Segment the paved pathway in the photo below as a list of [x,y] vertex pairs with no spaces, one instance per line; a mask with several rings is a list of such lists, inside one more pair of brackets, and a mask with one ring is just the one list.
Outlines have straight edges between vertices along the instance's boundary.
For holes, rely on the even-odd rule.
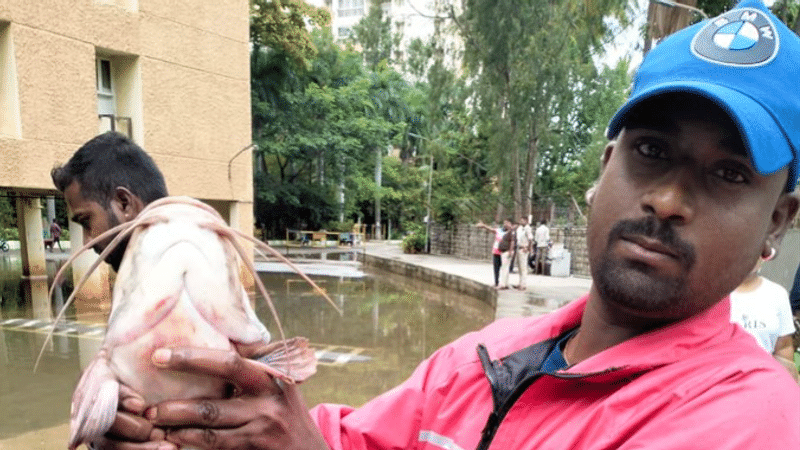
[[[588,291],[591,285],[591,279],[582,277],[554,277],[529,274],[527,278],[527,291],[512,289],[498,291],[496,318],[539,315],[553,310],[575,299]],[[469,279],[490,286],[494,284],[493,268],[490,260],[470,260],[449,256],[421,254],[404,254],[398,242],[390,241],[388,242],[370,242],[364,245],[364,252],[377,257],[400,260],[406,263],[420,266]],[[512,286],[518,284],[519,275],[515,273],[510,275],[509,281]]]

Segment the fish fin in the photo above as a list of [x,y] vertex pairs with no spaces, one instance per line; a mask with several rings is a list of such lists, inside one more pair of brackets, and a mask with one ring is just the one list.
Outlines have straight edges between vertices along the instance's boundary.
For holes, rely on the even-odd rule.
[[268,366],[272,375],[285,381],[293,383],[299,383],[307,379],[316,373],[317,360],[314,350],[309,346],[309,342],[306,338],[300,337],[296,337],[281,341],[273,342],[263,347],[264,356],[257,358],[258,361]]
[[88,366],[82,375],[74,393],[71,407],[69,448],[74,448],[83,443],[89,443],[102,437],[111,427],[115,419],[119,400],[119,383],[109,366],[106,352],[102,350]]

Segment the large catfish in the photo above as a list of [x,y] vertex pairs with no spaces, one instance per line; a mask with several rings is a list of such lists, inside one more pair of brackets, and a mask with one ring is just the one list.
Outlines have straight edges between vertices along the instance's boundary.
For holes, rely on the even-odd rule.
[[[282,338],[283,331],[265,289],[237,237],[251,240],[258,252],[269,251],[289,264],[330,301],[323,291],[274,249],[227,226],[218,213],[207,205],[189,197],[168,197],[149,204],[134,221],[120,225],[86,244],[81,252],[111,236],[115,236],[67,301],[67,307],[89,274],[110,251],[126,238],[130,237],[114,286],[112,307],[102,348],[84,371],[74,393],[71,410],[69,448],[74,449],[80,444],[101,440],[113,423],[117,409],[120,382],[142,394],[148,406],[169,399],[223,398],[227,388],[219,379],[156,368],[151,361],[152,351],[164,347],[188,346],[227,350],[270,341],[270,334],[256,316],[241,281],[241,265],[247,268],[274,315]],[[296,338],[271,344],[267,347],[275,352],[264,358],[270,362],[265,368],[274,376],[290,383],[302,382],[316,371],[316,359],[305,338]],[[76,252],[56,277],[57,283],[68,265],[80,252]]]

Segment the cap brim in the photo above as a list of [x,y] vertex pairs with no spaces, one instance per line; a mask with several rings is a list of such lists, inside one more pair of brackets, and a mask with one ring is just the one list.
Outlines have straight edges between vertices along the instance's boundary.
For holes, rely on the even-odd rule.
[[653,86],[638,93],[619,109],[610,122],[606,134],[609,139],[614,139],[621,131],[627,121],[628,115],[632,109],[643,101],[668,93],[693,93],[713,101],[727,112],[741,132],[755,169],[760,175],[769,175],[778,171],[791,164],[794,157],[793,152],[788,143],[788,138],[770,113],[757,102],[748,96],[732,89],[710,83],[690,81],[674,81]]

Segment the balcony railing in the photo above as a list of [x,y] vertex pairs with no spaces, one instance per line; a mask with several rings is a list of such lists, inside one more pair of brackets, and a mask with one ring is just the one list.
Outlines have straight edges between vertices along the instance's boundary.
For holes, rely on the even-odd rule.
[[128,117],[117,116],[112,114],[99,114],[99,132],[101,133],[109,131],[114,131],[122,134],[129,138],[133,139],[132,132],[132,120]]

